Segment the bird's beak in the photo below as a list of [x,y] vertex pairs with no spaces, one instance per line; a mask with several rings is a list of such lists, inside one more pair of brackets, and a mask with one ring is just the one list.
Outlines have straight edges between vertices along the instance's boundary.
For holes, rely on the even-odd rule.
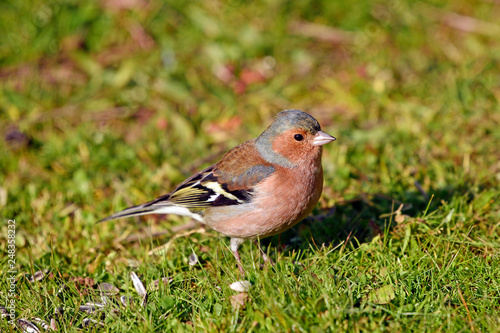
[[312,141],[312,145],[315,146],[320,146],[324,145],[328,143],[336,140],[336,138],[325,133],[326,132],[318,131],[313,140]]

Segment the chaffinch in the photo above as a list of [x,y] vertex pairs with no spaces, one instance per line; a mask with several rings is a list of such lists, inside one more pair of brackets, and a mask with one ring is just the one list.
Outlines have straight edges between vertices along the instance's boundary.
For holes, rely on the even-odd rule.
[[225,154],[219,162],[195,174],[176,187],[172,192],[147,203],[129,208],[105,218],[101,222],[119,218],[151,214],[175,214],[191,217],[222,234],[230,237],[230,247],[235,256],[240,272],[244,273],[238,251],[239,245],[246,240],[255,240],[280,233],[292,227],[306,217],[318,202],[323,188],[323,172],[321,162],[322,146],[337,139],[321,131],[319,122],[308,114],[298,110],[286,110],[279,113],[273,123],[257,138],[238,145]]

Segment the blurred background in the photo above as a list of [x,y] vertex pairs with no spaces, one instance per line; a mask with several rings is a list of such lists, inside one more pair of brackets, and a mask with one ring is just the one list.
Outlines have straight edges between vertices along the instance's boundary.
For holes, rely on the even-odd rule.
[[[128,205],[142,203],[167,192],[193,172],[212,163],[233,146],[258,135],[281,109],[297,108],[316,116],[325,131],[338,138],[324,149],[325,191],[313,218],[327,223],[298,226],[292,234],[310,231],[319,243],[345,239],[353,229],[361,240],[383,232],[391,213],[403,202],[406,217],[417,217],[429,206],[431,212],[451,204],[464,208],[463,225],[478,224],[477,230],[487,230],[498,221],[500,117],[500,4],[497,0],[455,1],[282,1],[160,1],[156,0],[44,1],[5,0],[0,3],[0,204],[3,220],[17,219],[18,261],[27,268],[30,258],[42,266],[56,252],[71,268],[92,273],[97,267],[120,263],[123,257],[134,257],[144,244],[117,245],[116,239],[143,230],[165,230],[166,225],[157,218],[145,218],[149,226],[119,221],[95,227],[94,222]],[[183,223],[181,218],[169,217],[171,223]]]

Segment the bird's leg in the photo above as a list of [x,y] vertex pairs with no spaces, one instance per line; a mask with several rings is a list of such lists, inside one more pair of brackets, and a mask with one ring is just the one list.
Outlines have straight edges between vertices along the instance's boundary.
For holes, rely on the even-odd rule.
[[231,238],[230,241],[230,247],[236,259],[239,271],[240,271],[241,275],[243,275],[245,274],[238,251],[239,245],[243,243],[244,241],[244,239],[236,238]]
[[274,266],[274,262],[273,261],[262,249],[258,241],[257,240],[253,240],[254,243],[258,248],[259,249],[263,259],[266,264],[268,263]]
[[236,258],[237,264],[239,270],[241,275],[244,275],[245,273],[245,272],[241,263],[241,260],[239,254],[237,250],[233,251],[232,251]]

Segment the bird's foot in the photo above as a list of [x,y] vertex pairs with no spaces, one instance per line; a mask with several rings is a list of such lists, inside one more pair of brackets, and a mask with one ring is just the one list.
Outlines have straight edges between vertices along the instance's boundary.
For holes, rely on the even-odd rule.
[[272,259],[264,252],[260,246],[259,242],[256,240],[255,239],[254,243],[258,248],[259,249],[261,254],[264,261],[264,267],[269,266],[267,265],[273,266],[275,265]]

